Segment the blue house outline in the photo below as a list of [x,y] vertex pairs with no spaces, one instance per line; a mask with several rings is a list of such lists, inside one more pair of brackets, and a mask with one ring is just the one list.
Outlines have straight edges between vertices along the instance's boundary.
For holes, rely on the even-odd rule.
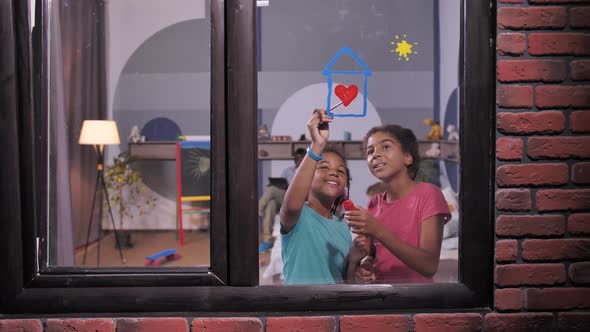
[[[366,116],[367,100],[367,78],[372,75],[370,68],[348,47],[346,46],[338,51],[322,71],[322,75],[326,76],[327,78],[328,89],[327,104],[326,110],[328,115],[332,117],[362,117]],[[362,94],[363,92],[363,110],[362,114],[334,114],[330,111],[331,105],[332,83],[332,74],[341,74],[364,75],[364,80]],[[364,69],[361,71],[334,71],[330,69],[334,64],[344,53],[349,55]]]

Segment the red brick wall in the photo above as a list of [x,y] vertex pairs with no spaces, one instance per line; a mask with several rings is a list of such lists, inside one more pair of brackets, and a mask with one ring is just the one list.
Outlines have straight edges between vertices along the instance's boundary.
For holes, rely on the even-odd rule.
[[188,318],[127,318],[0,320],[0,331],[53,331],[76,330],[119,331],[288,331],[297,330],[322,331],[540,331],[556,330],[569,331],[590,331],[590,172],[590,0],[498,0],[497,71],[497,161],[495,281],[493,313],[480,312],[448,314],[355,315],[314,317]]
[[484,316],[486,330],[518,330],[525,325],[531,330],[590,331],[590,218],[590,162],[590,32],[590,0],[499,0],[497,15],[497,162],[496,221],[495,312]]

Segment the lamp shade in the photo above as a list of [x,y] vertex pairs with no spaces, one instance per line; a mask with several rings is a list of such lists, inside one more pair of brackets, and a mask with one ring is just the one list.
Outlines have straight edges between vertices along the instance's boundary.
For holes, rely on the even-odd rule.
[[84,120],[83,122],[79,140],[79,144],[84,145],[98,145],[119,144],[120,142],[117,126],[115,121],[103,120]]

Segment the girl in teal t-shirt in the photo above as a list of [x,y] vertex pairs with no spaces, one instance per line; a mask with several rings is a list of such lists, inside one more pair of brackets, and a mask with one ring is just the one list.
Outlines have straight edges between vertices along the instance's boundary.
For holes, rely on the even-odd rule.
[[351,234],[346,223],[335,216],[350,185],[350,173],[344,156],[337,150],[327,147],[331,118],[327,116],[325,110],[315,110],[307,125],[311,139],[311,143],[304,158],[286,192],[280,212],[282,244],[283,268],[285,284],[331,284],[341,282],[345,279],[347,260],[352,241]]

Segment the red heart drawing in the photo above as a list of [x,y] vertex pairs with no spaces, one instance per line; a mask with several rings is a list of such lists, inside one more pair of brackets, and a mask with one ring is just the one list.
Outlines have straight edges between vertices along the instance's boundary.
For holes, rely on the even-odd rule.
[[336,96],[338,96],[342,102],[344,106],[347,106],[357,97],[358,93],[358,89],[356,85],[351,85],[347,87],[344,85],[337,85],[335,88],[335,92]]

